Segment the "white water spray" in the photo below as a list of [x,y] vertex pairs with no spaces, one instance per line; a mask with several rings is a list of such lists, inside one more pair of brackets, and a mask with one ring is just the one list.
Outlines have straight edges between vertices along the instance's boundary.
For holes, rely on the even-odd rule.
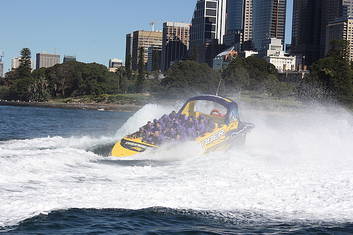
[[[147,105],[133,116],[120,128],[115,137],[85,138],[64,138],[60,137],[0,142],[0,222],[0,226],[13,225],[26,218],[59,209],[78,208],[114,208],[137,209],[159,206],[164,207],[226,212],[239,211],[252,211],[292,219],[298,219],[353,222],[353,118],[351,114],[339,109],[325,109],[321,107],[283,112],[268,112],[242,109],[243,120],[255,123],[256,127],[248,137],[246,149],[235,149],[224,153],[220,151],[202,156],[194,145],[183,145],[176,147],[166,147],[156,154],[144,154],[142,162],[105,159],[89,151],[90,146],[108,143],[136,130],[147,121],[158,117],[176,108]],[[145,159],[163,163],[151,164]]]

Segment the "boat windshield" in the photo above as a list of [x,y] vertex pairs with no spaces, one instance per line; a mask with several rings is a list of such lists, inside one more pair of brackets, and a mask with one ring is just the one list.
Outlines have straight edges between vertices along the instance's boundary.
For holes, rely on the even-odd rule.
[[212,101],[204,100],[196,100],[189,102],[185,107],[182,113],[189,116],[199,117],[200,116],[206,116],[211,118],[215,121],[220,124],[225,122],[225,118],[228,111],[226,107],[218,103]]

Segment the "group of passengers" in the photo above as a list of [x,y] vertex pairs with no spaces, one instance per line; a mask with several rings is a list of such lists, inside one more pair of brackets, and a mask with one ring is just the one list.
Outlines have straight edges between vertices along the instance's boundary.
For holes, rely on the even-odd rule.
[[154,118],[153,122],[149,121],[146,125],[140,128],[138,132],[132,135],[131,137],[138,138],[142,138],[143,142],[152,144],[157,145],[168,142],[175,141],[183,141],[192,140],[207,133],[212,131],[216,125],[212,118],[206,118],[205,116],[201,116],[197,118],[177,113],[174,111],[168,115],[164,115],[158,120]]

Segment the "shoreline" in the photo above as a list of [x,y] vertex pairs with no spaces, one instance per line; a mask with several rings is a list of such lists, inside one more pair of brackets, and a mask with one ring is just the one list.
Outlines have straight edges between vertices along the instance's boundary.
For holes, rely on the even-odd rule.
[[10,106],[31,107],[54,108],[67,109],[71,109],[94,110],[105,111],[128,112],[135,112],[139,110],[142,106],[141,105],[129,104],[123,104],[125,105],[120,104],[88,103],[58,103],[52,102],[54,103],[48,102],[34,102],[12,101],[8,101],[0,100],[0,106]]

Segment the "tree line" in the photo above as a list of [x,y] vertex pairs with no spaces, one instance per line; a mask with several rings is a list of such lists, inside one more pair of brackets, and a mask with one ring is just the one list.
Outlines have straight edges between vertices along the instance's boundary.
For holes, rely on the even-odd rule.
[[5,79],[0,81],[0,98],[4,99],[28,101],[45,101],[51,98],[61,98],[89,95],[134,93],[148,92],[161,97],[170,97],[183,96],[201,93],[215,94],[216,90],[220,90],[220,94],[228,94],[234,92],[250,91],[277,97],[293,96],[306,100],[336,101],[353,106],[353,65],[349,59],[348,45],[346,41],[333,41],[328,56],[314,63],[310,69],[310,73],[305,77],[294,82],[286,81],[282,79],[275,66],[256,56],[246,58],[236,57],[220,72],[213,71],[207,64],[201,64],[192,60],[186,60],[174,63],[165,74],[163,79],[159,79],[159,73],[147,74],[143,59],[143,47],[139,52],[139,62],[137,71],[131,71],[129,64],[132,60],[127,59],[128,63],[125,68],[121,68],[115,73],[109,72],[105,66],[94,63],[69,62],[56,65],[50,68],[42,68],[31,72],[30,64],[31,52],[26,48],[21,51],[20,67],[6,74]]

